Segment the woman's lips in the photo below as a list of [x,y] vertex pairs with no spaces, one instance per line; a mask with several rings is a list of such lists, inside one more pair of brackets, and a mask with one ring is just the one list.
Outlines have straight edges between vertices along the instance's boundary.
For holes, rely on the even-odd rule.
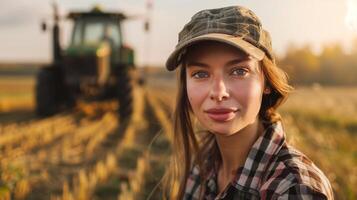
[[230,120],[234,118],[236,110],[237,109],[223,108],[215,108],[206,110],[204,111],[207,113],[208,117],[215,121],[221,122],[225,122]]

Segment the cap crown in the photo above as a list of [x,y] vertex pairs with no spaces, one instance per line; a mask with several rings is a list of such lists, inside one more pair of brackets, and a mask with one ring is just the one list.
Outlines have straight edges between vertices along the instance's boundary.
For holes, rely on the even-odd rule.
[[240,37],[244,40],[250,43],[258,48],[262,50],[267,54],[270,59],[274,60],[272,49],[271,39],[269,33],[263,29],[260,21],[258,17],[250,10],[246,8],[239,6],[231,6],[227,7],[214,9],[203,10],[197,13],[191,18],[190,22],[185,25],[183,29],[179,34],[179,40],[177,46],[179,46],[189,40],[198,36],[210,33],[221,33],[231,35],[236,37]]

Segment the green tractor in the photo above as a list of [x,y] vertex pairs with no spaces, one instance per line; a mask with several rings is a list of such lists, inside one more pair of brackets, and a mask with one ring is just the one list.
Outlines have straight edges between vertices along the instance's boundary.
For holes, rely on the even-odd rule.
[[[133,108],[133,80],[132,76],[135,67],[134,62],[134,50],[124,45],[121,28],[121,22],[127,18],[123,13],[103,12],[97,6],[89,12],[72,12],[66,17],[74,22],[70,44],[66,49],[62,49],[60,45],[60,37],[59,18],[55,4],[54,6],[54,23],[52,28],[53,46],[53,63],[40,69],[37,77],[36,92],[36,111],[39,116],[49,116],[57,113],[64,109],[74,107],[78,98],[99,100],[101,99],[116,98],[119,103],[119,108],[118,113],[121,120],[123,120],[131,115]],[[41,27],[46,30],[46,25],[44,22]]]

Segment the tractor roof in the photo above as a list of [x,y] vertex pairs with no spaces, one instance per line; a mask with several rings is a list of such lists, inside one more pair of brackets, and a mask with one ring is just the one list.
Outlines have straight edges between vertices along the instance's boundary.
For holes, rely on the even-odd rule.
[[70,12],[68,16],[68,18],[73,19],[75,20],[80,18],[95,17],[106,17],[119,20],[123,20],[127,18],[123,13],[119,12],[104,12],[97,6],[90,11],[88,12]]

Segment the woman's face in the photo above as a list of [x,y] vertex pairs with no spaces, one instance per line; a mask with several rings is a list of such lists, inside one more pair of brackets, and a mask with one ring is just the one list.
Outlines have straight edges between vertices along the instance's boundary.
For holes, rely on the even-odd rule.
[[232,46],[223,43],[215,42],[202,42],[190,47],[186,57],[186,70],[187,92],[188,98],[194,114],[204,128],[214,133],[229,136],[256,122],[262,99],[264,87],[264,76],[257,60],[245,54]]

